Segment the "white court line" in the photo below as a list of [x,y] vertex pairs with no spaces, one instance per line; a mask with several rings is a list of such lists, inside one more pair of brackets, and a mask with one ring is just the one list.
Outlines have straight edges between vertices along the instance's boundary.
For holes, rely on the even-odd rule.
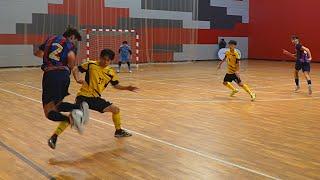
[[[127,129],[125,129],[133,133],[141,136],[147,139],[161,143],[190,153],[195,154],[201,157],[210,159],[225,165],[227,165],[243,170],[265,177],[272,179],[273,179],[277,180],[281,178],[274,177],[258,171],[239,165],[213,156],[206,154],[190,149],[174,144],[169,142],[152,137],[138,132]],[[19,97],[25,98],[34,102],[41,103],[43,103],[42,102],[32,98],[16,93],[12,91],[1,88],[0,89],[1,91],[9,93],[15,95]],[[113,125],[100,120],[93,118],[89,118],[92,119],[94,121],[111,126],[115,126]]]
[[[148,80],[144,80],[138,79],[138,81],[142,81],[152,83],[156,83],[165,85],[165,84],[169,85],[173,85],[179,87],[185,88],[189,88],[191,87],[187,85],[183,85],[178,83],[173,83],[163,82]],[[274,86],[259,86],[253,89],[261,89],[270,88],[274,88]],[[227,91],[222,91],[224,90],[218,91],[220,90],[214,90],[208,89],[208,91],[213,92],[229,92]],[[289,83],[291,84],[283,84],[280,86],[293,86],[293,83]],[[204,90],[201,88],[195,87],[191,88],[193,89]],[[221,82],[221,87],[223,86]],[[186,84],[188,83],[183,83]]]
[[[215,103],[213,104],[220,103],[231,103],[246,102],[250,102],[249,97],[248,100],[234,100],[230,99],[222,100],[186,100],[168,99],[161,99],[143,98],[113,98],[113,100],[119,100],[138,101],[142,101],[161,102],[165,102],[184,103]],[[286,101],[307,100],[309,100],[320,99],[320,97],[303,97],[301,98],[288,98],[270,99],[264,99],[260,100],[258,99],[254,102],[267,102]],[[21,83],[16,83],[16,84],[34,89],[41,91],[43,89],[28,85]],[[75,96],[72,94],[71,94],[71,95]],[[268,92],[271,93],[273,92]]]

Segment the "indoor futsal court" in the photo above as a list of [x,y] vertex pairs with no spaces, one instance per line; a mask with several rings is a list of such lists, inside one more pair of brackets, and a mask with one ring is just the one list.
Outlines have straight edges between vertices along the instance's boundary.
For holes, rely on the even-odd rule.
[[320,129],[319,125],[320,91],[320,52],[318,46],[320,26],[317,22],[319,2],[315,0],[304,1],[294,0],[271,1],[245,0],[0,0],[0,180],[20,179],[65,179],[69,180],[114,179],[177,179],[181,180],[260,179],[320,179]]

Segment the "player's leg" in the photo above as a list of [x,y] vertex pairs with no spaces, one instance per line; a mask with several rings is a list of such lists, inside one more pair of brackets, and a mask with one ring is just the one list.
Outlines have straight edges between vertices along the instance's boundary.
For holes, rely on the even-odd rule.
[[302,66],[300,62],[296,62],[295,66],[294,75],[295,83],[296,87],[295,88],[295,92],[298,92],[300,88],[299,77],[299,72],[302,68]]
[[[54,133],[48,141],[48,145],[54,150],[57,139],[57,136],[61,134],[68,126],[70,124],[75,125],[79,133],[81,134],[83,130],[83,125],[88,119],[88,107],[84,106],[78,106],[80,105],[64,102],[62,102],[65,96],[69,95],[68,90],[70,83],[69,71],[64,72],[61,71],[57,72],[53,72],[45,75],[43,82],[43,93],[42,98],[44,111],[47,118],[53,121],[59,121],[60,123]],[[71,113],[75,109],[79,109],[84,113],[80,120],[75,114]],[[68,117],[60,112],[71,112]]]
[[[70,112],[75,109],[80,109],[83,113],[83,120],[84,120],[83,124],[87,123],[87,122],[89,118],[89,114],[88,110],[89,108],[87,103],[85,102],[84,102],[80,104],[74,104],[66,102],[62,102],[57,104],[57,111],[60,112]],[[48,145],[53,149],[55,149],[58,136],[71,124],[74,125],[73,120],[71,113],[69,117],[72,120],[70,121],[61,121],[51,137],[48,141]],[[82,130],[80,130],[80,133],[82,133]]]
[[130,73],[132,73],[131,68],[131,66],[130,61],[127,61],[128,69]]
[[73,120],[70,115],[69,117],[61,113],[57,110],[56,103],[53,101],[50,102],[46,104],[43,104],[43,108],[45,115],[49,120],[56,121],[67,121],[71,123],[73,123]]
[[251,96],[251,100],[254,101],[256,98],[256,94],[253,92],[251,90],[249,86],[241,81],[239,74],[237,74],[235,78],[236,78],[235,80],[237,84],[241,87]]
[[123,137],[128,137],[132,136],[132,134],[121,128],[121,122],[120,109],[116,106],[112,104],[111,105],[107,107],[102,111],[105,112],[110,112],[112,113],[112,117],[114,124],[116,130],[114,136],[118,138]]
[[308,94],[311,95],[312,95],[312,83],[310,73],[311,68],[310,67],[310,63],[305,63],[303,66],[303,72],[308,85]]
[[120,109],[116,106],[109,102],[104,99],[97,97],[90,97],[78,96],[76,99],[77,103],[82,103],[80,102],[86,101],[88,104],[90,109],[97,111],[101,113],[107,112],[111,112],[112,113],[112,117],[116,131],[115,132],[115,137],[126,137],[131,136],[131,134],[121,128],[121,124]]
[[74,109],[81,109],[77,105],[69,103],[63,103],[62,101],[65,97],[69,95],[68,90],[70,83],[70,76],[68,71],[50,71],[45,73],[44,72],[42,83],[42,99],[44,112],[47,118],[53,121],[65,121],[69,119],[69,117],[64,115],[59,112],[70,112]]
[[237,93],[240,91],[234,87],[231,83],[233,81],[232,76],[232,74],[226,74],[224,78],[223,84],[227,87],[232,91],[230,95],[232,97]]
[[118,66],[117,73],[120,73],[122,62],[121,58],[118,63]]
[[69,125],[69,124],[73,124],[73,120],[74,121],[71,115],[67,116],[61,113],[57,110],[55,102],[51,102],[47,104],[44,104],[43,106],[44,112],[47,118],[53,121],[57,121],[60,122],[57,129],[55,131],[48,141],[48,146],[55,150],[57,138]]
[[[85,124],[88,122],[89,116],[89,106],[87,102],[85,101],[83,101],[75,104],[64,102],[62,102],[57,105],[58,109],[58,111],[67,112],[69,112],[75,109],[79,109],[82,110],[83,114],[83,118],[84,120],[83,124]],[[70,124],[74,125],[68,121],[62,121],[64,122],[60,122],[53,134],[48,141],[48,145],[53,149],[55,149],[58,136],[62,134]],[[70,114],[70,118],[72,119],[72,117]],[[79,132],[82,133],[82,132],[83,131]]]

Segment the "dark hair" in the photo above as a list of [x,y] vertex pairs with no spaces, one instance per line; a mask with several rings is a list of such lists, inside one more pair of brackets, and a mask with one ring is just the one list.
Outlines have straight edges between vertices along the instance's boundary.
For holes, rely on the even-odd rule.
[[293,40],[297,40],[295,39],[299,40],[299,37],[295,35],[292,35],[291,38]]
[[113,60],[115,56],[114,50],[113,52],[111,49],[103,49],[100,54],[100,57],[105,57],[105,56],[109,57],[110,60]]
[[233,40],[230,40],[228,44],[231,45],[229,44],[233,45],[237,45],[237,41]]
[[128,44],[128,42],[126,41],[121,42],[124,44]]
[[224,41],[224,39],[222,39],[220,40]]
[[77,29],[70,27],[68,27],[64,33],[63,36],[67,38],[71,37],[73,34],[77,40],[80,41],[81,41],[82,38],[80,34]]

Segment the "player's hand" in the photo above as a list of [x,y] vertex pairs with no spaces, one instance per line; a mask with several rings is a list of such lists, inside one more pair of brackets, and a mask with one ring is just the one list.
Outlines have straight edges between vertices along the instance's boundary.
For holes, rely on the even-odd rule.
[[77,79],[77,83],[80,84],[84,84],[86,82],[82,79],[78,80]]
[[127,90],[132,92],[136,92],[138,89],[138,88],[130,85],[130,86],[127,87]]
[[290,55],[292,54],[288,51],[284,49],[282,51],[284,52],[282,53],[286,55]]

